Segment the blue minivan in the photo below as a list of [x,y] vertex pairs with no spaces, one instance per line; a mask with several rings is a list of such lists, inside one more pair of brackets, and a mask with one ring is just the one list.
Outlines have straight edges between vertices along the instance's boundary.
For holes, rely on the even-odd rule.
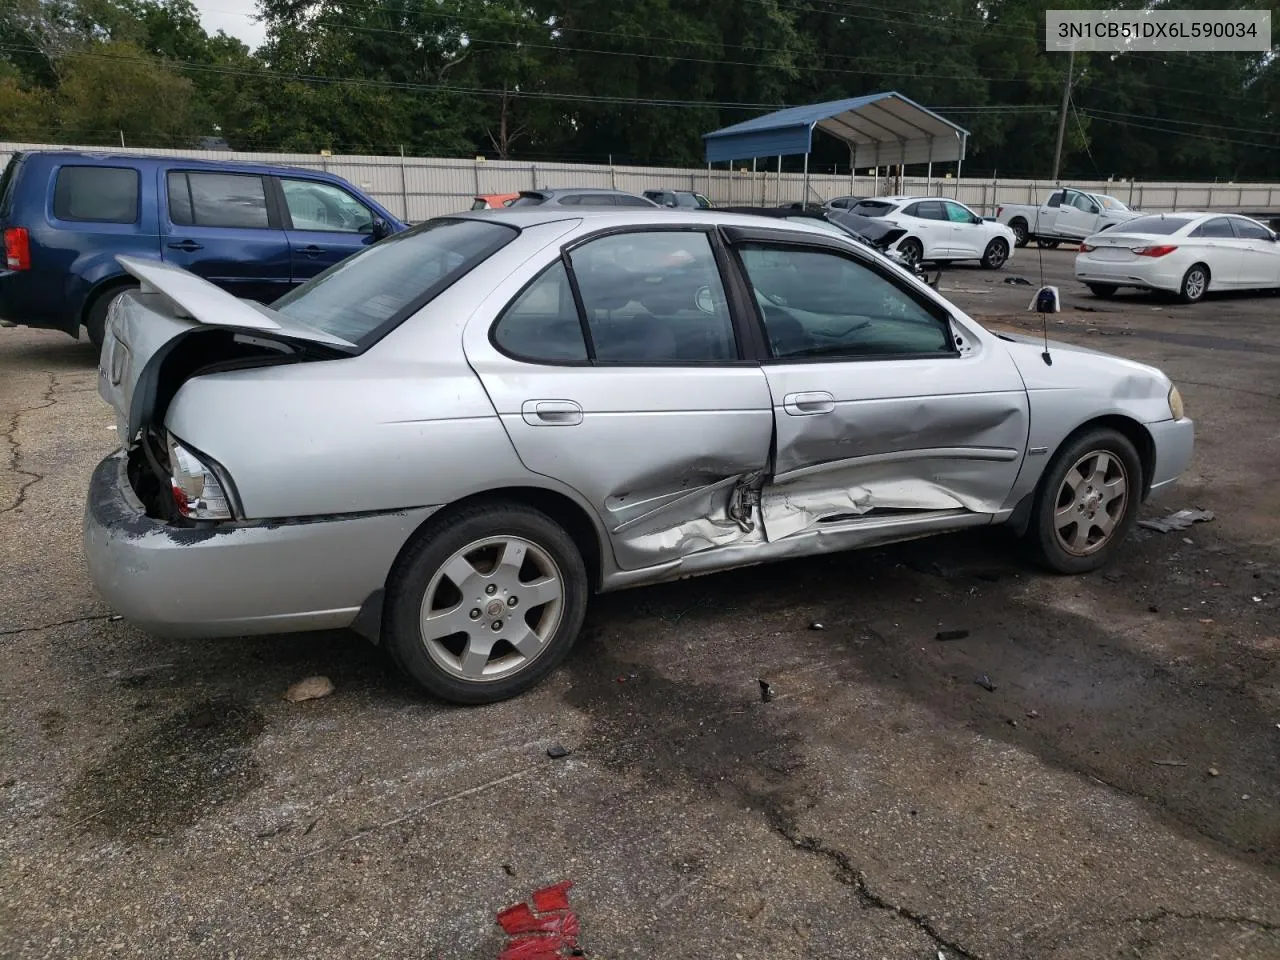
[[303,169],[179,158],[50,150],[14,154],[0,178],[0,219],[5,259],[0,265],[0,319],[33,327],[59,329],[77,338],[82,325],[95,345],[101,345],[107,309],[114,298],[137,283],[116,261],[117,254],[150,257],[180,266],[244,298],[271,303],[296,286],[363,247],[406,227],[386,210],[341,177]]

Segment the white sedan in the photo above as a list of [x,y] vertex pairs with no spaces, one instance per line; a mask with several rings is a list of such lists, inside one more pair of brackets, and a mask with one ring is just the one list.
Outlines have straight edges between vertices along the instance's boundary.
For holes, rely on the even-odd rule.
[[1008,261],[1013,251],[1015,240],[1012,229],[994,220],[985,219],[963,204],[950,199],[925,197],[895,196],[864,199],[850,209],[850,213],[880,218],[904,229],[908,232],[893,247],[909,262],[978,259],[985,268],[998,269]]
[[1199,301],[1209,291],[1280,288],[1280,244],[1275,233],[1257,221],[1239,215],[1215,213],[1175,213],[1140,217],[1085,239],[1075,262],[1075,275],[1098,297],[1112,297],[1120,286],[1172,292],[1188,303]]

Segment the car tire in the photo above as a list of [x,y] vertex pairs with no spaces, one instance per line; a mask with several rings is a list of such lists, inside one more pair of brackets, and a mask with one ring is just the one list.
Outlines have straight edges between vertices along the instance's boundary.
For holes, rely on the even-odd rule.
[[1037,245],[1045,249],[1056,249],[1059,245],[1060,241],[1056,240],[1041,239],[1037,239]]
[[1132,442],[1120,432],[1109,428],[1091,428],[1067,439],[1050,462],[1037,489],[1027,536],[1034,558],[1057,573],[1078,574],[1097,569],[1109,563],[1135,524],[1144,484],[1142,463]]
[[1008,243],[1005,239],[998,237],[993,239],[988,243],[981,260],[981,266],[987,269],[1000,269],[1008,259],[1010,251]]
[[1009,225],[1015,236],[1015,246],[1019,248],[1025,247],[1031,238],[1030,236],[1027,222],[1021,218],[1014,218]]
[[1109,299],[1114,298],[1118,290],[1118,286],[1109,284],[1099,284],[1091,283],[1087,285],[1093,295],[1098,298]]
[[1182,280],[1179,295],[1182,302],[1189,304],[1198,302],[1203,299],[1208,290],[1210,279],[1210,273],[1208,267],[1202,263],[1197,263],[1189,267]]
[[[564,659],[579,635],[589,594],[589,582],[581,552],[563,528],[542,512],[511,502],[493,501],[462,508],[429,521],[396,565],[388,581],[383,623],[385,646],[398,666],[431,695],[457,704],[483,704],[507,699],[534,687]],[[426,627],[428,615],[438,622]]]
[[921,242],[917,239],[910,237],[901,241],[898,246],[898,251],[903,260],[912,268],[923,260],[924,251]]
[[85,313],[84,326],[89,339],[96,349],[101,349],[105,335],[106,319],[110,306],[119,296],[128,291],[138,289],[138,283],[121,283],[97,294]]

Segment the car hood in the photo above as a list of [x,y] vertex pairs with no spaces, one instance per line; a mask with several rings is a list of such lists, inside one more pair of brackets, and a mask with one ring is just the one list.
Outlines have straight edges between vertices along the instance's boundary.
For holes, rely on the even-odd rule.
[[1053,364],[1045,364],[1043,357],[1047,344],[1043,338],[1016,334],[999,333],[1030,391],[1052,390],[1088,390],[1116,401],[1137,402],[1149,407],[1147,421],[1169,419],[1167,402],[1171,381],[1160,369],[1151,366],[1088,348],[1053,340],[1048,340],[1048,351]]

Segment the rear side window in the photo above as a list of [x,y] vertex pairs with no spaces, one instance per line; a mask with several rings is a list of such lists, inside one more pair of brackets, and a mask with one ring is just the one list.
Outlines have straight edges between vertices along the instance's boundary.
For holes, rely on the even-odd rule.
[[172,171],[167,178],[170,218],[174,224],[215,227],[242,228],[266,228],[270,226],[265,184],[261,175]]
[[1235,235],[1232,229],[1231,223],[1227,218],[1219,217],[1205,222],[1191,232],[1191,237],[1216,238],[1230,238],[1234,239]]
[[[618,206],[637,207],[649,207],[650,205],[641,198],[633,196],[621,195],[617,195],[612,199]],[[677,205],[688,207],[696,207],[696,203],[683,201],[681,198]]]
[[520,294],[504,312],[493,330],[493,342],[504,352],[518,359],[547,363],[587,362],[588,354],[581,324],[563,261],[557,260]]
[[285,316],[363,347],[422,307],[517,236],[517,231],[509,226],[485,221],[444,219],[430,221],[368,247],[328,269],[274,303],[271,307]]
[[476,198],[471,206],[471,210],[479,210],[488,208],[485,200],[481,198]]
[[1051,208],[1056,208],[1062,205],[1064,195],[1062,192],[1056,192],[1051,195],[1046,205]]
[[1192,218],[1175,216],[1149,216],[1134,219],[1126,222],[1120,226],[1112,228],[1116,232],[1149,234],[1156,235],[1171,235],[1192,222]]
[[138,220],[139,173],[131,168],[88,166],[64,166],[58,170],[54,192],[54,217],[67,221],[115,223],[134,223]]

